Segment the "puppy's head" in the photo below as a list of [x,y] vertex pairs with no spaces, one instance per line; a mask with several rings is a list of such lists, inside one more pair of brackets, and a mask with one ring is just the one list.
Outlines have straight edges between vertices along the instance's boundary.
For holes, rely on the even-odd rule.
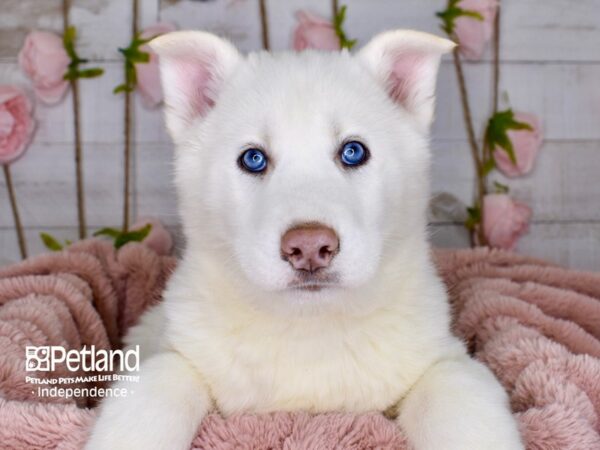
[[150,45],[159,54],[168,128],[177,146],[176,179],[188,248],[185,258],[212,261],[248,291],[248,296],[271,306],[333,304],[347,300],[358,292],[365,294],[379,276],[394,270],[387,267],[410,248],[418,248],[425,240],[425,207],[428,195],[428,129],[433,117],[435,82],[441,55],[454,47],[450,41],[414,31],[393,31],[379,35],[354,56],[347,52],[257,53],[244,57],[226,41],[202,32],[176,32],[157,38]]

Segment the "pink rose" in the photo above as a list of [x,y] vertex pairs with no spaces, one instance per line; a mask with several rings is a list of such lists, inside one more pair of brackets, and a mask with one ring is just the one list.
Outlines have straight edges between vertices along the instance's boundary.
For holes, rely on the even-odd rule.
[[68,87],[68,81],[63,79],[68,67],[70,60],[63,46],[62,38],[54,33],[39,31],[33,31],[26,37],[24,45],[18,56],[18,61],[21,68],[32,80],[36,96],[43,102],[49,104],[57,103],[64,95]]
[[497,168],[505,175],[512,178],[524,175],[530,172],[542,143],[542,134],[540,121],[534,114],[516,112],[514,116],[515,121],[529,124],[533,130],[509,130],[507,134],[512,143],[517,163],[515,165],[510,159],[507,153],[501,148],[495,148],[493,155]]
[[[136,63],[137,85],[138,89],[142,97],[143,104],[149,108],[155,107],[162,103],[163,99],[163,95],[160,81],[160,77],[158,61],[158,56],[152,51],[148,45],[144,45],[140,47],[141,51],[149,53],[150,59],[148,63]],[[142,31],[141,36],[144,39],[148,39],[176,30],[175,26],[168,23],[159,23],[149,27]]]
[[157,218],[147,218],[145,219],[138,219],[136,223],[131,226],[130,230],[137,230],[142,228],[148,224],[152,224],[152,228],[148,236],[143,241],[144,244],[160,255],[169,255],[173,246],[173,241],[170,233]]
[[520,236],[527,232],[530,218],[532,213],[530,208],[525,204],[515,201],[509,196],[505,194],[489,194],[484,197],[483,208],[483,225],[484,233],[490,246],[506,249],[513,250]]
[[34,128],[34,120],[32,116],[32,105],[29,99],[23,91],[15,86],[7,85],[0,85],[0,164],[5,165],[13,162],[19,158],[25,151],[31,139]]
[[455,21],[455,33],[459,43],[459,51],[467,60],[477,60],[481,58],[486,45],[492,36],[493,32],[493,23],[495,19],[498,4],[496,0],[461,0],[457,6],[464,10],[478,12],[484,18],[481,20],[467,16],[460,16]]
[[336,51],[340,51],[340,40],[335,31],[333,24],[329,21],[320,17],[304,11],[297,11],[296,16],[298,23],[294,31],[293,40],[293,48],[297,51],[301,51],[309,48],[323,50]]

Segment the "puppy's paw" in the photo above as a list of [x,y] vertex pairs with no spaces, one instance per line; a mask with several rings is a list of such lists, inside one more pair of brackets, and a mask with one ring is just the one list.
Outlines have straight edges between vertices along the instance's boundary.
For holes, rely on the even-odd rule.
[[430,368],[413,388],[401,406],[399,422],[416,450],[524,450],[516,420],[510,412],[507,395],[488,369],[479,363],[465,357],[454,360],[441,361]]
[[195,430],[196,423],[188,423],[189,418],[182,417],[178,412],[169,407],[163,408],[164,403],[159,399],[135,393],[132,398],[122,399],[110,399],[101,407],[101,412],[86,446],[86,450],[108,450],[161,449],[188,450],[191,441],[190,430]]
[[127,396],[107,398],[101,406],[100,414],[85,449],[90,450],[154,450],[172,449],[177,450],[187,450],[202,419],[210,407],[210,399],[199,374],[178,354],[164,353],[152,357],[142,364],[139,374],[139,383],[127,382],[119,382],[113,389],[122,392],[127,392]]
[[177,436],[176,430],[166,428],[159,423],[161,419],[157,416],[155,426],[148,425],[147,418],[141,418],[135,414],[130,417],[118,414],[111,408],[104,409],[94,428],[89,440],[85,447],[86,450],[155,449],[174,449],[187,450],[190,444],[187,436],[184,436],[186,440],[182,441],[181,436]]

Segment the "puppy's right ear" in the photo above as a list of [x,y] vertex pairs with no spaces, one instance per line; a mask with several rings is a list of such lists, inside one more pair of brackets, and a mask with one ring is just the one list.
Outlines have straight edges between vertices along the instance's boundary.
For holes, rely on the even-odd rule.
[[227,41],[209,33],[194,31],[179,31],[165,34],[154,39],[149,43],[152,50],[158,55],[165,106],[165,114],[167,127],[173,139],[177,141],[185,130],[196,118],[204,116],[214,105],[222,85],[241,59],[240,53]]
[[452,50],[456,46],[455,42],[429,34],[411,30],[396,30],[382,33],[373,38],[357,55],[362,64],[370,71],[384,88],[392,100],[404,108],[415,117],[424,129],[428,129],[433,119],[436,78],[442,55]]

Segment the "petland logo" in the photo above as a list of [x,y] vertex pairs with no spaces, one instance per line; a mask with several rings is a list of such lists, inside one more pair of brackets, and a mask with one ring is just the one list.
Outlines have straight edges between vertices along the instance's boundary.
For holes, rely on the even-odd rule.
[[81,350],[66,350],[61,346],[26,346],[26,371],[31,372],[41,371],[44,372],[50,372],[56,370],[56,366],[63,363],[69,371],[76,372],[82,370],[86,372],[112,372],[117,371],[122,372],[126,371],[130,372],[139,370],[139,346],[124,352],[123,350],[108,350],[102,349],[96,350],[95,345],[88,347],[84,346]]

